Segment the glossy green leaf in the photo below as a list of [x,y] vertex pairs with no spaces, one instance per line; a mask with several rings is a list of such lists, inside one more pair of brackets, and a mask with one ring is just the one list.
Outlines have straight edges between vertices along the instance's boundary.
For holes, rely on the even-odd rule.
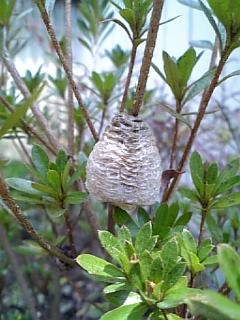
[[79,265],[86,270],[91,274],[92,274],[99,277],[97,278],[102,281],[112,283],[125,282],[125,277],[123,272],[118,268],[114,265],[102,259],[89,254],[83,254],[78,256],[76,260]]
[[134,303],[141,303],[142,301],[141,297],[138,293],[130,291],[122,290],[118,291],[116,291],[111,293],[105,294],[105,298],[113,305],[118,307],[124,305],[131,305]]
[[171,227],[173,226],[175,222],[179,212],[179,206],[178,202],[176,202],[172,203],[169,207],[169,210],[167,218],[167,225]]
[[71,204],[80,204],[86,201],[86,200],[88,196],[86,193],[82,192],[75,191],[77,192],[73,192],[69,193],[65,199],[66,203]]
[[204,170],[202,161],[201,157],[198,152],[194,151],[191,156],[190,159],[190,165],[191,177],[194,185],[200,196],[203,195],[203,186]]
[[135,260],[137,261],[133,261],[131,267],[130,272],[128,274],[128,278],[132,286],[141,291],[144,291],[145,287],[145,283],[143,282],[141,274],[141,270],[139,261]]
[[230,220],[226,220],[223,225],[222,228],[223,242],[225,243],[229,243],[229,241],[230,241],[233,230],[232,225]]
[[129,241],[127,242],[132,243],[132,237],[130,232],[128,228],[124,225],[119,229],[117,239],[119,245],[122,249],[124,252],[125,245],[126,241]]
[[13,188],[22,192],[39,196],[43,195],[42,194],[41,192],[33,188],[32,185],[33,182],[29,180],[18,178],[8,178],[5,180],[9,186]]
[[179,186],[181,187],[178,187],[178,190],[181,195],[186,198],[196,202],[200,202],[200,199],[196,193],[188,188],[183,186]]
[[140,302],[136,303],[128,305],[124,305],[117,308],[113,310],[108,312],[101,317],[100,320],[130,320],[128,319],[135,320],[139,320],[143,314],[147,311],[148,307],[145,303],[141,303]]
[[153,261],[151,265],[150,273],[150,277],[149,280],[157,284],[158,283],[162,280],[163,276],[164,268],[163,263],[163,259],[162,261],[161,257],[156,257]]
[[218,259],[220,267],[225,277],[228,284],[233,291],[237,299],[240,300],[240,267],[239,269],[240,263],[240,257],[236,250],[230,246],[226,244],[220,244],[218,247]]
[[151,269],[151,265],[153,261],[152,255],[150,254],[148,250],[145,250],[145,251],[141,253],[140,262],[141,277],[144,282],[148,280],[149,280]]
[[180,76],[177,64],[169,55],[167,52],[163,51],[163,57],[164,67],[165,77],[166,75],[167,82],[171,89],[173,94],[177,100],[182,99],[182,85],[180,81]]
[[43,148],[42,148],[38,145],[34,145],[32,149],[32,156],[33,162],[36,168],[41,174],[46,175],[48,170],[49,170],[49,158],[47,154],[44,150]]
[[178,66],[180,78],[180,82],[184,89],[187,85],[187,83],[189,79],[193,69],[196,63],[196,51],[191,47],[182,55],[178,61]]
[[153,235],[158,235],[160,239],[162,239],[167,235],[170,230],[170,227],[166,225],[166,218],[168,214],[168,204],[166,203],[162,203],[159,207],[155,215],[155,217],[153,225]]
[[211,205],[211,209],[224,208],[226,208],[238,205],[240,204],[240,192],[236,192],[225,196],[223,196],[218,199]]
[[118,247],[118,242],[117,240],[110,232],[106,231],[99,231],[99,238],[102,245],[108,253],[113,259],[119,263],[119,257],[116,250],[114,249]]
[[166,274],[164,274],[164,283],[166,287],[167,285],[167,290],[169,290],[172,286],[176,284],[178,280],[182,277],[186,268],[186,263],[184,262],[179,262]]
[[68,181],[71,165],[72,164],[71,160],[68,160],[66,164],[62,173],[61,174],[61,180],[63,191],[65,194],[70,187],[71,186],[69,182],[70,182],[71,178],[69,181],[68,183]]
[[148,240],[152,237],[152,227],[151,222],[148,222],[139,229],[135,242],[135,247],[137,255],[138,256],[146,249],[148,249],[150,252],[151,250],[147,245]]
[[164,104],[160,103],[159,105],[168,113],[172,115],[172,116],[185,124],[191,129],[192,129],[192,128],[189,122],[180,114],[171,108]]
[[191,262],[189,267],[190,267],[192,273],[196,274],[197,273],[205,269],[204,265],[200,263],[199,259],[196,254],[195,254],[191,252],[189,252],[189,254]]
[[220,294],[210,290],[204,290],[202,294],[197,294],[197,295],[186,300],[189,306],[191,311],[194,315],[199,314],[199,310],[201,310],[201,316],[208,318],[206,319],[217,320],[223,319],[226,320],[238,320],[240,313],[240,305],[234,302]]

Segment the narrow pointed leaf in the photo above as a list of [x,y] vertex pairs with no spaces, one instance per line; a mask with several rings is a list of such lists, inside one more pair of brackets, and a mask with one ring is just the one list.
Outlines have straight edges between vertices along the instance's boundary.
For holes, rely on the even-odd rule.
[[176,111],[169,107],[161,103],[160,104],[160,105],[164,110],[170,114],[175,118],[184,123],[191,129],[192,129],[192,128],[189,122],[180,114],[176,112]]

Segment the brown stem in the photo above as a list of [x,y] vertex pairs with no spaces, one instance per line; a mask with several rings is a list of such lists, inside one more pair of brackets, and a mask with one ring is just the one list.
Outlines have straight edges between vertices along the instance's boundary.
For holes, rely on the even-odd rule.
[[207,208],[202,208],[201,220],[199,232],[198,244],[198,248],[199,247],[202,241],[203,237],[204,230],[204,226],[207,214]]
[[141,107],[145,91],[150,68],[154,50],[155,46],[159,27],[159,23],[161,16],[164,0],[153,0],[153,8],[149,28],[145,47],[144,54],[141,67],[136,90],[134,102],[132,110],[132,115],[137,116]]
[[[72,77],[72,34],[71,23],[72,25],[71,16],[71,0],[65,0],[65,18],[66,40],[66,59],[69,70],[70,71]],[[68,97],[67,101],[68,117],[68,151],[71,156],[73,156],[74,152],[74,112],[73,93],[72,88],[70,83],[68,83]]]
[[[24,97],[26,99],[30,98],[31,94],[28,89],[26,85],[18,72],[6,49],[5,49],[2,57],[5,65],[8,71],[11,75],[20,91]],[[53,131],[51,129],[47,120],[42,113],[35,103],[33,103],[31,107],[32,112],[34,115],[37,121],[41,127],[55,150],[59,150],[61,148],[58,141],[54,135]]]
[[108,204],[108,231],[112,233],[114,236],[115,234],[115,222],[113,217],[113,213],[114,213],[115,206],[109,203]]
[[7,233],[3,225],[0,222],[0,240],[2,245],[8,256],[8,259],[11,265],[13,274],[14,274],[17,281],[21,290],[22,294],[29,312],[31,316],[31,319],[36,320],[38,319],[37,313],[34,304],[33,298],[29,291],[28,285],[26,280],[21,270],[21,266],[19,264],[13,250],[11,245],[8,240]]
[[[217,85],[218,80],[224,66],[231,52],[229,47],[227,47],[223,50],[219,64],[216,70],[212,80],[208,88],[205,93],[201,103],[197,117],[193,128],[192,129],[189,139],[184,151],[178,167],[177,169],[178,171],[182,171],[185,165],[192,147],[194,141],[202,120],[204,116],[209,102],[214,90]],[[176,176],[173,180],[165,196],[162,200],[162,202],[164,202],[168,201],[171,197],[178,182],[180,178],[180,176]]]
[[71,251],[74,257],[78,256],[77,255],[76,249],[73,237],[72,230],[71,222],[70,220],[68,211],[66,210],[64,214],[65,221],[68,234],[69,242],[71,246]]
[[73,266],[76,266],[76,263],[74,259],[69,258],[60,252],[60,250],[51,244],[41,236],[36,231],[28,220],[23,214],[20,208],[15,202],[13,199],[5,182],[0,178],[0,194],[5,203],[9,209],[10,209],[16,220],[31,236],[36,242],[52,256],[54,256],[58,258],[62,261]]
[[98,135],[96,131],[89,115],[88,111],[85,106],[80,93],[78,89],[77,85],[73,78],[71,71],[68,66],[67,62],[64,56],[52,25],[47,12],[44,5],[41,0],[34,0],[40,11],[42,19],[44,23],[49,36],[52,42],[52,44],[62,64],[64,70],[67,76],[68,80],[71,85],[73,91],[80,107],[82,110],[85,119],[91,132],[94,139],[97,142],[99,139]]
[[128,73],[125,86],[122,100],[119,112],[122,113],[124,112],[126,102],[130,85],[131,80],[136,57],[137,49],[136,45],[133,43],[131,55],[129,66]]

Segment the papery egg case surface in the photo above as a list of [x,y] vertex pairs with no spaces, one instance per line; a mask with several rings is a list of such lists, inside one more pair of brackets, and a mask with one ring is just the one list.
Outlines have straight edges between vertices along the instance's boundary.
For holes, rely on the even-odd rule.
[[86,186],[91,196],[92,196],[103,202],[108,202],[125,210],[130,210],[137,206],[151,205],[158,200],[161,181],[161,161],[158,149],[156,146],[155,139],[150,129],[139,117],[123,114],[119,114],[112,119],[111,123],[107,126],[103,135],[99,142],[97,142],[90,154],[87,164],[86,172],[87,172]]

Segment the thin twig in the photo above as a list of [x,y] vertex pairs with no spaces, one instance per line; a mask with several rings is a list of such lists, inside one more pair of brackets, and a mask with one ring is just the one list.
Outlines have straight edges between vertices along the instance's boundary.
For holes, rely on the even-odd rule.
[[137,49],[136,45],[133,43],[131,55],[129,66],[128,73],[125,85],[123,96],[119,112],[122,113],[124,112],[126,102],[130,85],[131,80],[136,57]]
[[[182,156],[177,169],[178,171],[182,171],[187,161],[190,152],[194,141],[201,123],[206,111],[206,109],[211,98],[214,90],[216,86],[221,73],[224,66],[231,52],[229,47],[227,47],[223,50],[219,64],[216,70],[212,80],[210,84],[203,97],[196,120],[191,132],[189,139]],[[176,176],[173,180],[165,196],[162,200],[162,202],[164,202],[168,201],[171,197],[178,182],[180,178],[180,176]]]
[[34,305],[34,301],[32,295],[30,294],[27,282],[21,270],[21,268],[12,248],[12,245],[9,243],[6,231],[3,225],[0,222],[0,240],[8,256],[9,261],[11,265],[12,272],[13,272],[21,290],[22,294],[29,312],[31,316],[31,319],[35,320],[39,319],[38,318],[37,312]]
[[68,237],[71,248],[71,251],[74,257],[78,256],[77,255],[76,249],[73,237],[72,228],[70,219],[68,211],[66,210],[64,214],[65,221],[68,234]]
[[[69,70],[70,71],[72,77],[72,30],[71,23],[72,25],[71,16],[71,0],[65,0],[65,20],[66,48],[66,59]],[[72,88],[70,83],[68,83],[68,89],[67,87],[68,93],[67,101],[68,119],[68,151],[71,156],[73,156],[74,152],[74,110],[73,93]]]
[[108,204],[108,231],[112,233],[114,236],[115,234],[115,222],[113,217],[115,206],[109,203]]
[[159,23],[161,16],[164,0],[153,0],[153,8],[149,28],[145,47],[144,54],[140,71],[140,73],[136,90],[134,102],[132,110],[132,115],[137,116],[141,107],[145,91],[150,68],[156,41],[159,27]]
[[55,32],[53,28],[47,12],[43,3],[41,0],[34,0],[41,14],[42,19],[44,23],[49,36],[52,42],[52,44],[62,64],[64,70],[77,100],[79,105],[83,112],[84,117],[86,121],[94,139],[96,142],[99,140],[98,135],[91,120],[89,113],[85,106],[80,93],[78,89],[77,85],[73,78],[71,71],[68,66],[67,62],[64,56],[61,48],[56,36]]
[[[20,91],[24,97],[25,99],[29,99],[31,96],[31,94],[25,83],[18,72],[12,60],[9,55],[8,51],[5,49],[2,57],[5,65],[8,71],[11,75]],[[49,125],[49,123],[35,103],[33,103],[31,107],[31,109],[37,121],[43,130],[55,150],[60,150],[61,148],[58,141],[55,137],[53,132]]]
[[13,199],[5,182],[0,178],[0,194],[5,203],[14,216],[17,221],[31,236],[36,242],[52,256],[59,258],[62,261],[73,266],[76,266],[76,263],[74,259],[69,258],[63,254],[62,254],[60,250],[51,244],[41,236],[36,231],[28,220],[23,214],[20,208],[15,202]]
[[200,227],[199,231],[198,244],[198,249],[199,247],[202,242],[204,230],[204,226],[208,210],[207,212],[207,208],[202,208],[201,219]]

